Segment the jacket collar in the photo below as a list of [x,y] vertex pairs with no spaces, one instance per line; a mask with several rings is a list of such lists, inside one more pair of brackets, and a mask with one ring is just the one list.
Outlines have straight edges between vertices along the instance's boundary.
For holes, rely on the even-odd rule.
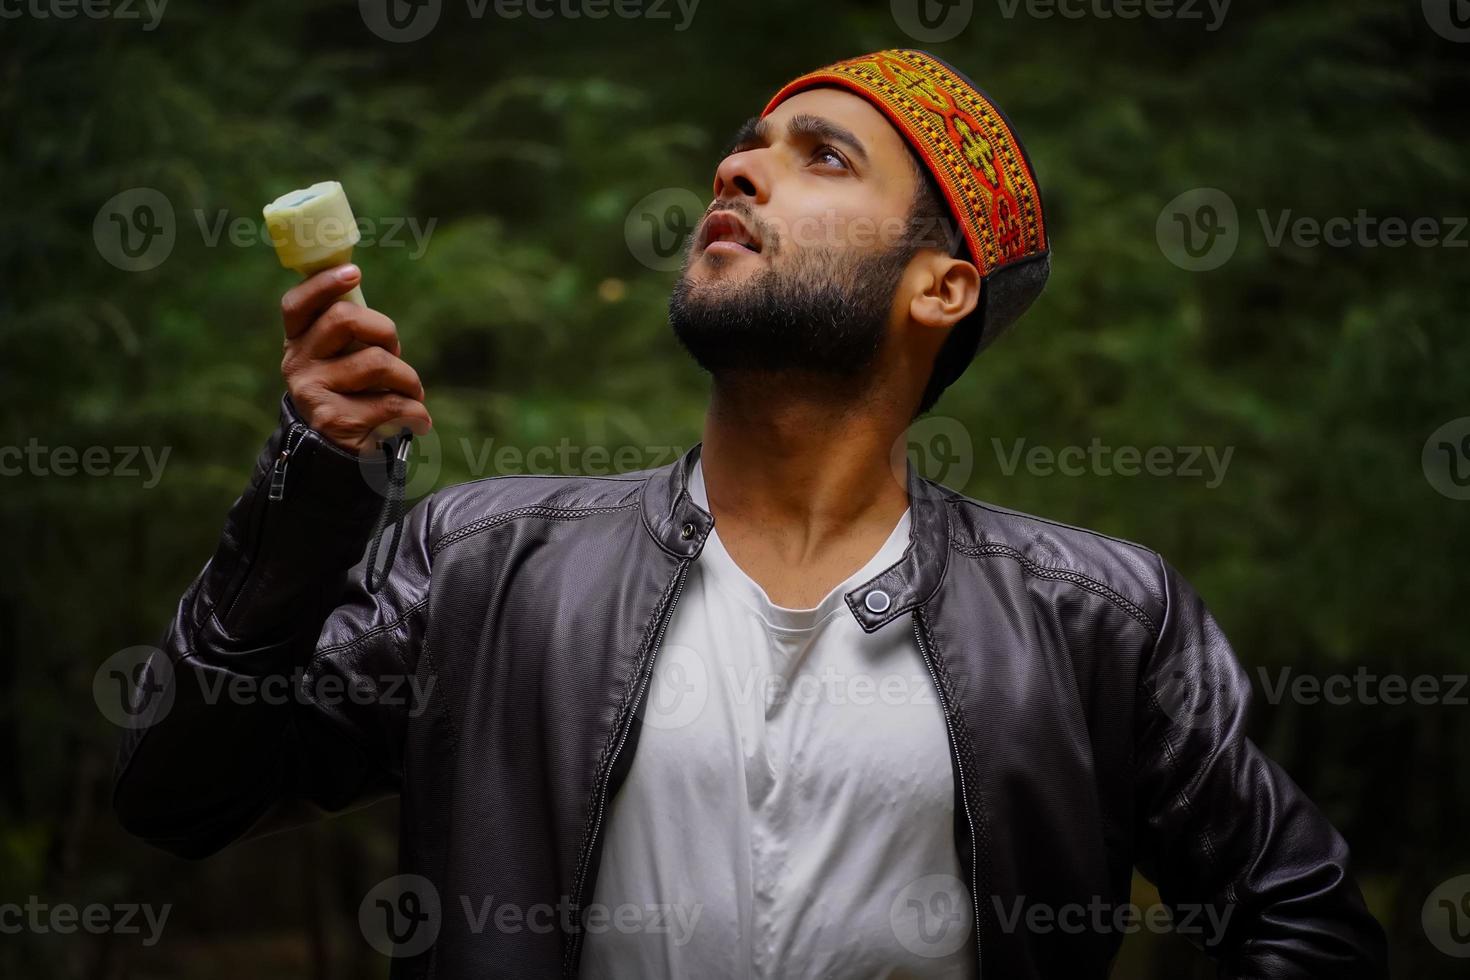
[[[906,465],[911,520],[909,544],[898,561],[845,595],[846,603],[863,629],[870,633],[926,603],[942,582],[949,558],[948,489],[922,478],[909,459]],[[715,523],[711,514],[695,504],[689,493],[690,475],[702,447],[696,442],[678,461],[651,471],[644,484],[641,513],[648,532],[662,548],[678,558],[697,558]]]

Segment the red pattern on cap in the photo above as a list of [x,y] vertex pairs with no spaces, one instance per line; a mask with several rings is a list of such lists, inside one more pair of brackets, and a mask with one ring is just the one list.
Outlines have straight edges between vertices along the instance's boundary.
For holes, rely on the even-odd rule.
[[881,110],[915,149],[940,186],[965,235],[970,254],[984,276],[1013,263],[1048,251],[1040,193],[1034,172],[1008,121],[987,97],[947,65],[917,50],[892,49],[845,60],[801,76],[781,88],[762,111],[762,119],[794,93],[820,86],[837,86],[858,94]]

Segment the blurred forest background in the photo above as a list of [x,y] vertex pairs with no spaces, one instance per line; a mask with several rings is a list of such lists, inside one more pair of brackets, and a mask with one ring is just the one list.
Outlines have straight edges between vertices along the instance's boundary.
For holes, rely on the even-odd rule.
[[[1430,434],[1470,414],[1469,231],[1453,246],[1271,243],[1270,228],[1288,217],[1436,218],[1444,238],[1470,209],[1470,44],[1454,40],[1453,1],[1319,0],[1233,6],[1216,31],[1200,20],[1040,17],[996,0],[979,0],[958,36],[934,43],[905,32],[901,2],[760,3],[710,0],[657,17],[504,17],[452,0],[425,38],[390,43],[368,26],[371,1],[281,0],[232,5],[172,0],[158,20],[54,16],[56,0],[25,0],[0,18],[0,446],[46,448],[0,484],[0,901],[173,903],[163,940],[150,948],[131,935],[0,936],[0,975],[20,978],[355,978],[387,975],[356,926],[360,898],[393,870],[395,806],[390,802],[192,864],[151,850],[118,830],[108,804],[117,731],[93,702],[93,673],[116,650],[156,641],[186,583],[199,571],[275,417],[280,393],[278,297],[295,279],[278,266],[260,228],[260,206],[290,188],[335,177],[382,240],[358,251],[368,301],[393,317],[428,390],[439,440],[424,471],[437,486],[507,470],[485,448],[630,447],[638,469],[698,440],[706,382],[668,334],[664,305],[675,275],[655,235],[678,230],[682,201],[701,207],[726,139],[786,79],[836,59],[887,46],[924,46],[966,70],[1006,108],[1036,161],[1048,205],[1056,272],[1035,309],[919,423],[961,435],[961,464],[944,476],[979,498],[1125,537],[1159,549],[1201,589],[1251,673],[1464,675],[1470,508]],[[1254,734],[1348,837],[1371,907],[1391,934],[1396,978],[1463,977],[1465,964],[1433,946],[1420,918],[1440,882],[1470,872],[1470,706],[1270,702],[1258,683]],[[1204,446],[1232,453],[1224,478],[1053,473],[1004,465],[1014,446],[1090,446]],[[1238,209],[1238,246],[1218,268],[1192,272],[1159,228],[1171,201],[1194,188],[1220,189]],[[1143,933],[1128,938],[1116,977],[1174,979],[1214,975],[1182,940]],[[107,447],[109,475],[66,475],[56,447]],[[169,452],[157,480],[140,454],[129,470],[119,446]]]

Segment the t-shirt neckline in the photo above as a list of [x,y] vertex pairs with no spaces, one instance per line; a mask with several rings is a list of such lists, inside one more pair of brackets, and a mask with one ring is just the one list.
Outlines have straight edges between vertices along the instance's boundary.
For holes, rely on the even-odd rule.
[[[890,533],[874,555],[861,567],[831,589],[817,605],[807,608],[785,607],[773,602],[762,587],[737,564],[720,539],[716,528],[711,529],[700,556],[700,564],[709,569],[718,584],[751,609],[774,631],[789,634],[810,633],[844,607],[845,594],[895,563],[902,557],[908,542],[911,519],[911,510],[907,507]],[[706,511],[710,510],[702,469],[702,460],[697,459],[691,472],[688,489],[693,502]]]

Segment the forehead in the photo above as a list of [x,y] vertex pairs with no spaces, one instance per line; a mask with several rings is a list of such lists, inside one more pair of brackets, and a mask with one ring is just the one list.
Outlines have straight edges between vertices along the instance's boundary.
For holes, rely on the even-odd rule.
[[895,167],[908,168],[907,156],[909,152],[906,142],[882,112],[865,99],[853,93],[835,87],[821,87],[802,91],[786,99],[765,118],[775,139],[785,132],[788,119],[804,114],[826,119],[847,129],[860,140],[874,164],[884,170]]

